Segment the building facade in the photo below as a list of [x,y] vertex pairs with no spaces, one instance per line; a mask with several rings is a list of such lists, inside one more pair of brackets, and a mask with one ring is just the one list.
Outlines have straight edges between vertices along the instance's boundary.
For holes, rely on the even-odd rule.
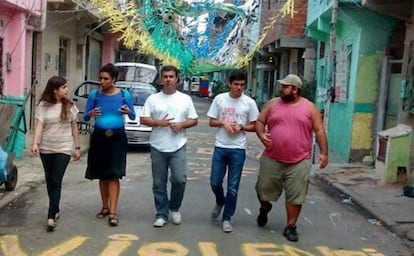
[[[381,87],[382,64],[385,59],[391,57],[387,49],[391,49],[391,39],[395,32],[397,22],[395,18],[370,10],[362,6],[360,1],[339,1],[339,6],[336,12],[337,19],[332,20],[333,8],[333,0],[309,0],[307,26],[308,35],[318,41],[316,64],[317,96],[317,105],[324,110],[327,133],[331,152],[343,162],[358,162],[368,155],[372,155],[375,143],[376,132],[384,128],[377,123],[378,96],[380,95]],[[335,39],[334,45],[330,39],[332,35]],[[335,30],[332,30],[330,23],[334,23]],[[393,123],[391,116],[388,122]],[[384,87],[390,87],[384,83]]]
[[[277,80],[282,78],[290,73],[298,74],[304,81],[307,87],[312,91],[315,83],[314,68],[315,41],[306,36],[305,28],[307,13],[307,0],[298,0],[294,1],[294,12],[290,15],[282,15],[287,2],[281,1],[263,0],[261,6],[260,24],[262,32],[271,24],[273,25],[268,31],[261,48],[255,58],[254,65],[257,87],[254,95],[260,107],[270,99],[278,94]],[[276,18],[275,22],[271,21]]]

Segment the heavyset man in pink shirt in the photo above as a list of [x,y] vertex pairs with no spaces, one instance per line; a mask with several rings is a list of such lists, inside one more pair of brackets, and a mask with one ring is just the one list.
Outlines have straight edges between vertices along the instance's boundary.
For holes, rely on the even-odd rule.
[[287,224],[282,234],[290,241],[298,241],[298,234],[296,230],[296,223],[307,193],[312,151],[312,136],[314,131],[320,150],[320,168],[325,168],[328,162],[328,149],[327,140],[320,112],[314,104],[301,96],[302,82],[298,76],[291,74],[280,80],[280,97],[271,99],[263,108],[256,122],[256,134],[264,145],[265,149],[260,160],[260,167],[256,190],[260,204],[260,212],[257,218],[258,226],[263,227],[268,221],[267,215],[273,205],[268,201],[277,201],[284,189],[286,198]]

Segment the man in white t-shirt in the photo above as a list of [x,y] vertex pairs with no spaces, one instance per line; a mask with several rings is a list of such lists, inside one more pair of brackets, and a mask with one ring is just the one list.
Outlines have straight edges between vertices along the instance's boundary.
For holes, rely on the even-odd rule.
[[[167,65],[162,67],[161,74],[162,91],[156,94],[149,96],[144,105],[140,118],[142,124],[153,127],[150,137],[152,167],[153,185],[153,189],[156,212],[156,219],[153,225],[155,227],[163,227],[168,221],[169,211],[171,211],[172,222],[178,226],[181,222],[181,215],[179,211],[181,206],[186,184],[186,144],[187,140],[186,136],[185,129],[197,125],[198,117],[193,103],[191,97],[181,92],[177,91],[178,77],[179,70],[176,67]],[[168,174],[168,169],[171,169],[171,185],[170,198],[168,198],[167,188]]]
[[[242,172],[246,154],[246,136],[245,132],[255,132],[255,122],[259,114],[259,112],[255,101],[243,93],[246,81],[246,76],[244,72],[237,70],[231,73],[229,79],[229,92],[219,94],[214,99],[207,114],[210,117],[209,126],[218,128],[216,136],[215,145],[212,161],[212,166],[210,180],[210,185],[215,196],[216,204],[211,213],[211,217],[215,219],[219,216],[223,207],[222,225],[223,231],[227,233],[232,232],[232,223],[231,219],[234,214],[236,207],[238,191]],[[223,180],[227,172],[227,192],[225,196],[223,186]]]

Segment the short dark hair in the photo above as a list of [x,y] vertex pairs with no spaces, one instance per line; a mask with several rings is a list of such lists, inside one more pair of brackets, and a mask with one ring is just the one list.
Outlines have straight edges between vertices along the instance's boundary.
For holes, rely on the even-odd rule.
[[229,82],[231,83],[235,80],[241,80],[245,81],[247,80],[247,76],[245,72],[241,70],[235,70],[230,73]]
[[99,70],[99,73],[104,72],[108,73],[111,77],[111,78],[115,78],[116,81],[118,77],[118,71],[117,67],[113,64],[111,63],[109,63],[105,65]]
[[161,75],[164,72],[170,71],[174,71],[175,72],[177,77],[179,76],[179,69],[177,67],[170,65],[165,65],[167,66],[163,66],[161,70]]
[[163,66],[161,70],[161,77],[163,73],[163,72],[174,71],[176,75],[177,79],[177,83],[179,83],[180,82],[179,75],[180,72],[178,68],[174,66],[170,65],[165,65],[167,66]]

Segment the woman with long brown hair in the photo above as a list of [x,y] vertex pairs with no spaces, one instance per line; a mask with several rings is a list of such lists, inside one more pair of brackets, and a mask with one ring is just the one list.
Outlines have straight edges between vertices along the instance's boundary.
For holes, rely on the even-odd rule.
[[79,134],[76,117],[79,111],[75,105],[68,97],[69,88],[66,80],[62,77],[54,76],[49,79],[38,103],[35,116],[36,122],[33,138],[32,153],[40,156],[44,169],[48,195],[49,199],[49,207],[47,221],[47,231],[54,231],[57,224],[56,222],[59,217],[59,207],[63,177],[69,162],[72,154],[74,160],[80,160]]

